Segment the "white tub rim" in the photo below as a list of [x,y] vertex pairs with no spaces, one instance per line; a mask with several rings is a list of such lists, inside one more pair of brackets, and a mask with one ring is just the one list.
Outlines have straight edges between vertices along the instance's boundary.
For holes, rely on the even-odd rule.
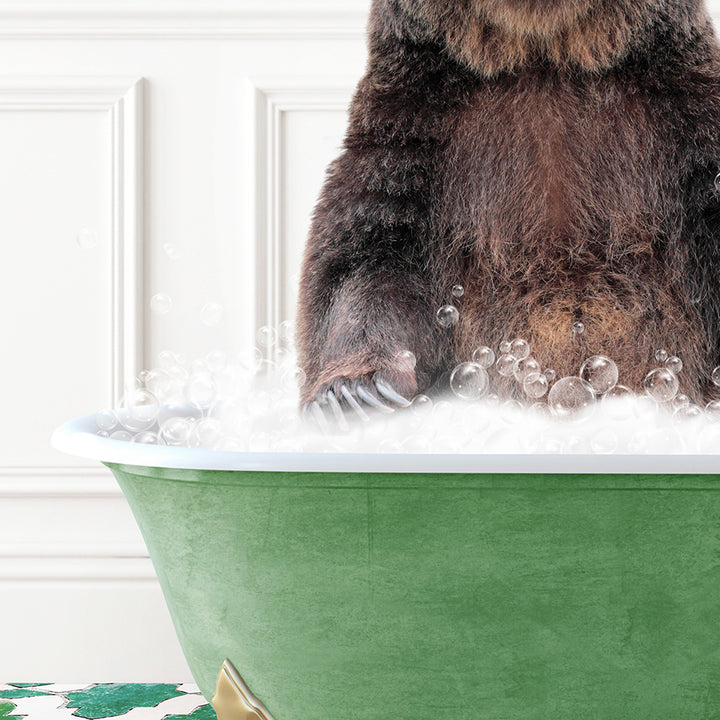
[[492,454],[328,453],[243,452],[147,445],[111,439],[97,435],[96,412],[66,422],[52,433],[51,443],[54,448],[70,455],[101,462],[133,466],[196,470],[234,471],[343,473],[524,474],[545,474],[720,475],[720,455],[676,454],[661,455],[536,453],[532,454]]

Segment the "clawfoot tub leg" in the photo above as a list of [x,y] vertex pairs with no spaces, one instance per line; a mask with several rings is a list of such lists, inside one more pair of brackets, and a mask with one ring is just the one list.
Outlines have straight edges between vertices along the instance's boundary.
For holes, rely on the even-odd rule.
[[219,720],[273,720],[273,718],[262,703],[254,696],[230,661],[226,659],[219,673],[215,694],[212,699],[212,704]]

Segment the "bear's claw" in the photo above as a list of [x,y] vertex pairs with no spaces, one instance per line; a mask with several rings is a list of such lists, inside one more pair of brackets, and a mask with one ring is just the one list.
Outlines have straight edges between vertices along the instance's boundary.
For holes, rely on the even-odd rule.
[[345,433],[350,431],[346,414],[349,409],[361,420],[366,423],[369,419],[367,408],[390,415],[397,408],[408,408],[411,402],[393,388],[389,381],[378,372],[369,377],[353,380],[340,378],[321,388],[312,399],[303,406],[303,416],[309,419],[325,434],[335,430]]

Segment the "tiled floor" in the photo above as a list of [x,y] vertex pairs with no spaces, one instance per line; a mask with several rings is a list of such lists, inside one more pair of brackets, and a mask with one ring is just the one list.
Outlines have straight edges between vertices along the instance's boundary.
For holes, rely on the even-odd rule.
[[187,684],[62,684],[40,683],[10,683],[0,685],[0,720],[20,719],[35,720],[56,720],[72,718],[98,719],[111,718],[121,718],[125,720],[215,720],[216,716],[212,708],[203,697],[195,685]]

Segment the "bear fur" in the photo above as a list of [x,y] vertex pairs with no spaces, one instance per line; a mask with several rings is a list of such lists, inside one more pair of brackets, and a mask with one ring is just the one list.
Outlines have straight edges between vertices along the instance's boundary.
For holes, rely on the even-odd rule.
[[[373,0],[369,25],[369,61],[354,96],[342,154],[331,164],[313,219],[301,274],[297,339],[300,363],[306,374],[301,401],[326,403],[329,389],[340,402],[358,382],[372,389],[376,372],[405,398],[428,390],[477,347],[522,337],[530,342],[534,358],[559,376],[576,375],[584,358],[604,354],[616,360],[622,383],[640,391],[660,347],[683,359],[679,390],[698,402],[712,398],[711,372],[720,362],[720,197],[713,183],[720,167],[720,53],[709,16],[701,0]],[[452,301],[460,308],[460,322],[446,330],[435,321],[438,308]],[[517,393],[517,383],[497,377],[496,392]],[[418,357],[415,370],[396,359],[406,349]],[[450,289],[460,283],[466,294],[455,302]],[[583,334],[572,332],[577,321],[586,326]]]

